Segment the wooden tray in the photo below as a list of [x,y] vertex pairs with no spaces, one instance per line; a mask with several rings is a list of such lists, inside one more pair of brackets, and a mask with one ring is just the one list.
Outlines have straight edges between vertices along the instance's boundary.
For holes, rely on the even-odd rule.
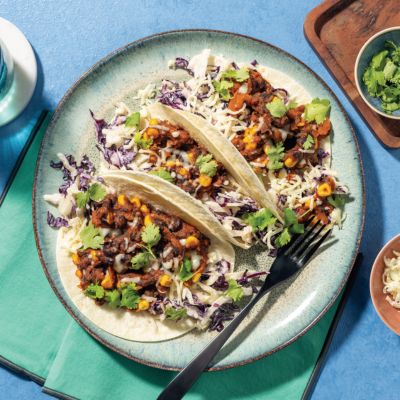
[[312,10],[308,15],[304,24],[304,32],[307,39],[322,61],[342,88],[361,116],[376,136],[386,145],[393,148],[400,148],[400,121],[393,120],[381,116],[370,109],[359,95],[355,85],[354,74],[354,65],[359,51],[363,44],[373,35],[383,29],[394,26],[400,26],[400,0],[327,0]]

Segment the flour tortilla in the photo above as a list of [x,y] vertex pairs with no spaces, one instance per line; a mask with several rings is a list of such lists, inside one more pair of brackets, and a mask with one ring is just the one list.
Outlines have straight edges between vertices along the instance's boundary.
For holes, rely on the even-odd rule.
[[[67,242],[68,228],[62,228],[59,232],[57,242],[57,267],[65,290],[79,311],[100,328],[111,334],[127,340],[143,342],[153,342],[171,339],[182,335],[194,328],[194,323],[190,318],[177,322],[168,320],[160,321],[157,317],[144,312],[131,312],[125,309],[112,309],[106,305],[98,306],[93,300],[84,295],[81,289],[77,287],[79,280],[75,275],[76,268],[71,259],[69,252],[69,246]],[[117,173],[110,173],[103,176],[107,184],[118,192],[131,196],[136,196],[147,203],[177,217],[194,226],[211,240],[210,252],[215,252],[222,258],[228,261],[233,265],[235,257],[233,247],[226,241],[218,237],[213,233],[221,229],[216,224],[197,219],[197,215],[191,215],[185,210],[184,205],[175,203],[162,196],[153,188],[139,181],[135,181],[124,178]]]

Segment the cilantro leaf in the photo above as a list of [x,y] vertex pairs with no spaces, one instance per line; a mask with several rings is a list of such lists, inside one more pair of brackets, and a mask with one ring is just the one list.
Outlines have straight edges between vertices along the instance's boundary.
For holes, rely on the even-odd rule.
[[104,238],[101,233],[100,229],[94,227],[94,226],[91,221],[90,221],[89,225],[88,225],[81,230],[80,234],[80,238],[82,242],[84,250],[89,248],[94,249],[100,249],[104,242]]
[[298,103],[292,100],[293,101],[290,101],[287,107],[288,109],[292,109],[297,108],[298,104]]
[[147,225],[142,232],[141,237],[142,241],[148,245],[149,247],[153,247],[155,245],[161,240],[160,228],[156,225],[152,223],[148,225]]
[[96,299],[100,299],[104,298],[105,294],[105,290],[104,289],[101,285],[95,284],[90,284],[85,290],[85,295],[91,298]]
[[192,264],[191,260],[187,257],[185,257],[182,264],[180,271],[178,275],[179,279],[184,282],[187,281],[192,278],[193,275],[192,270]]
[[275,146],[272,146],[268,149],[267,154],[269,159],[267,164],[267,168],[270,170],[275,170],[280,169],[284,166],[282,161],[284,156],[284,147],[282,142],[278,142]]
[[78,208],[85,208],[85,207],[89,200],[89,196],[90,198],[88,191],[84,191],[86,192],[80,192],[75,195],[76,201]]
[[327,200],[328,200],[329,204],[336,208],[343,209],[346,201],[345,200],[344,196],[342,196],[337,194],[333,196],[329,196]]
[[223,80],[219,81],[214,80],[212,83],[217,93],[218,93],[222,100],[227,101],[229,101],[231,97],[229,90],[233,87],[233,82],[227,80]]
[[167,319],[170,319],[176,321],[187,316],[187,310],[184,308],[174,309],[176,308],[170,307],[166,307],[165,311],[165,315]]
[[76,194],[76,198],[77,206],[80,208],[84,208],[90,199],[96,202],[103,200],[107,193],[104,187],[98,183],[94,183],[94,184],[90,186],[86,192],[80,192]]
[[289,226],[294,224],[297,223],[297,217],[295,213],[292,209],[286,208],[284,210],[284,219],[285,225]]
[[171,183],[174,183],[175,180],[174,179],[171,175],[171,173],[164,168],[162,167],[155,170],[151,171],[148,173],[159,177]]
[[135,112],[128,116],[125,122],[125,126],[128,127],[133,127],[137,129],[139,129],[140,123],[140,112]]
[[196,160],[195,165],[198,167],[201,174],[207,175],[210,177],[216,176],[215,175],[217,171],[218,165],[216,161],[212,159],[214,157],[210,154],[206,154],[208,155],[200,155]]
[[364,72],[363,77],[363,81],[367,87],[368,92],[372,96],[376,96],[381,86],[385,85],[385,81],[384,72],[382,71],[377,71],[371,67],[370,67]]
[[232,279],[231,279],[229,280],[228,281],[228,288],[225,292],[224,294],[229,297],[234,301],[232,302],[237,302],[241,300],[244,294],[242,287],[238,284],[236,280]]
[[314,140],[312,135],[307,135],[307,137],[304,143],[303,144],[303,149],[307,150],[311,149],[314,145]]
[[244,220],[249,225],[253,228],[253,232],[262,231],[268,226],[273,224],[275,223],[277,219],[269,209],[264,208],[260,210],[252,213],[247,214]]
[[305,106],[305,120],[308,122],[314,121],[318,124],[323,122],[327,116],[330,110],[330,102],[328,99],[324,99],[314,98],[311,102]]
[[131,283],[126,286],[123,287],[121,292],[122,294],[120,305],[121,307],[125,307],[129,309],[135,309],[137,308],[140,301],[140,296],[137,292],[136,289],[136,285],[135,283]]
[[400,46],[396,45],[393,41],[386,41],[385,46],[390,49],[391,49],[391,58],[395,63],[400,64]]
[[142,148],[143,149],[148,149],[153,144],[153,140],[151,138],[149,139],[144,139],[141,134],[140,132],[136,132],[134,136],[134,143],[138,145],[138,147]]
[[285,115],[288,109],[287,108],[284,103],[284,102],[281,98],[275,97],[271,102],[266,104],[266,107],[270,113],[273,117],[279,118]]
[[289,243],[291,239],[291,235],[288,227],[286,227],[275,240],[275,244],[278,248],[281,247],[282,247]]
[[387,51],[389,50],[384,50],[379,53],[378,53],[374,56],[373,57],[371,61],[371,67],[378,71],[383,70],[385,63],[386,58],[389,52]]
[[304,224],[296,223],[289,227],[289,229],[291,233],[300,234],[304,233]]
[[250,75],[248,69],[243,67],[238,70],[230,70],[226,71],[221,74],[221,78],[224,79],[222,78],[232,79],[238,82],[243,82],[248,79]]
[[131,258],[131,268],[135,270],[138,270],[147,266],[148,266],[149,262],[150,262],[151,254],[148,252],[142,252],[137,254]]
[[388,60],[383,70],[384,77],[387,81],[388,80],[392,79],[394,75],[397,70],[397,66],[390,60]]
[[121,295],[119,291],[115,289],[116,290],[109,290],[105,291],[105,294],[104,299],[108,304],[111,308],[115,308],[119,307],[121,299]]

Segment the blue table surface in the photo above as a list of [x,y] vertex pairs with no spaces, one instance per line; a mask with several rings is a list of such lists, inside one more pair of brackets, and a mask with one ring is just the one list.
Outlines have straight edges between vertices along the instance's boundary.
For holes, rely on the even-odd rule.
[[[365,229],[361,249],[365,256],[363,264],[336,333],[324,368],[311,399],[393,399],[399,396],[398,361],[400,357],[400,339],[380,321],[373,308],[369,295],[369,274],[375,256],[384,243],[398,233],[399,219],[398,204],[400,193],[400,177],[398,173],[400,150],[390,150],[385,148],[376,140],[312,50],[303,35],[303,22],[308,12],[318,4],[317,0],[300,1],[282,0],[278,2],[262,0],[245,2],[239,0],[221,1],[167,0],[160,2],[147,0],[126,2],[110,0],[87,2],[75,0],[53,2],[47,1],[33,2],[14,0],[1,0],[0,5],[0,15],[16,24],[27,36],[36,52],[39,68],[39,81],[32,101],[22,116],[7,126],[0,129],[0,187],[3,186],[6,173],[13,165],[26,137],[18,133],[38,111],[45,108],[53,109],[69,86],[96,61],[111,51],[129,42],[157,32],[183,28],[210,28],[236,32],[256,37],[281,47],[296,56],[317,72],[336,93],[348,112],[358,136],[365,172],[367,195],[367,212]],[[0,369],[0,399],[43,399],[49,397],[41,392],[39,386],[4,369]]]

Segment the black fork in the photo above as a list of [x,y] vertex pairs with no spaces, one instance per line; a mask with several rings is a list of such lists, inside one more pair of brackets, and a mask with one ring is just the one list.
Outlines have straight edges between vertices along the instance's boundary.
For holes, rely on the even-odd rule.
[[331,228],[327,228],[319,223],[312,223],[310,219],[305,225],[305,230],[303,234],[297,236],[294,241],[278,250],[278,256],[272,265],[270,272],[259,291],[251,300],[225,328],[175,377],[159,396],[156,400],[178,400],[182,398],[199,377],[239,325],[258,301],[275,286],[283,282],[300,271],[306,264],[331,233]]

